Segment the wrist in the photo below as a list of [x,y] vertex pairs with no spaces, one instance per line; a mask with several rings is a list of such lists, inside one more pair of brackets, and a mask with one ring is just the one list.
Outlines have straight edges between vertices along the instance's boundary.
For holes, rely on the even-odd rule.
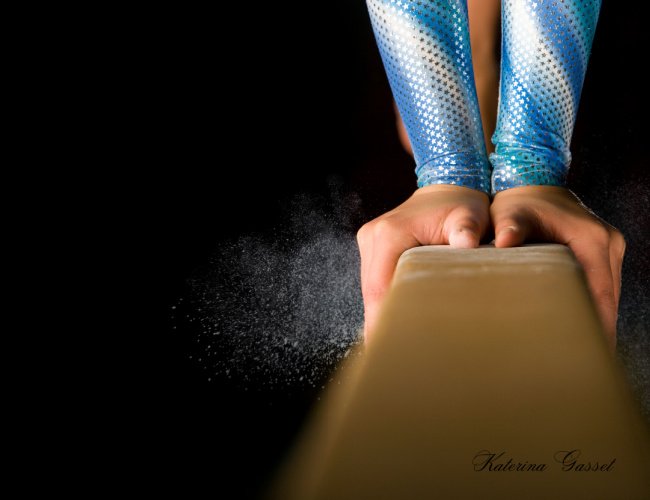
[[490,197],[489,194],[481,190],[469,187],[450,184],[432,184],[430,185],[424,186],[417,188],[413,194],[414,197],[424,196],[437,193],[439,194],[452,195],[456,195],[464,197],[470,197],[483,200],[489,204]]
[[563,186],[533,185],[518,186],[502,190],[496,193],[493,197],[493,202],[501,200],[518,199],[524,203],[528,200],[537,199],[542,199],[556,203],[566,202],[567,199],[577,199],[574,193],[567,188]]

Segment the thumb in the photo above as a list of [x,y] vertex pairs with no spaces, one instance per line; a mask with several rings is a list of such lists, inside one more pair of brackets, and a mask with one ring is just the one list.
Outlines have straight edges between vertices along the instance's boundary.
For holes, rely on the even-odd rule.
[[447,238],[449,245],[455,248],[474,248],[478,247],[486,225],[481,223],[476,216],[468,214],[460,214],[455,217],[451,217],[451,220],[448,220],[446,225],[449,229],[447,231]]
[[532,224],[526,219],[522,217],[516,217],[507,216],[503,217],[499,217],[494,221],[495,239],[495,246],[499,248],[519,246],[524,243],[531,234],[531,230]]

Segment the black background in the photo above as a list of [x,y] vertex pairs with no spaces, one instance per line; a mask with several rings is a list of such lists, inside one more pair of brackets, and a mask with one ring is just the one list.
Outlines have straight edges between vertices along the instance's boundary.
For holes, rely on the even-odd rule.
[[[362,210],[353,216],[359,225],[404,200],[415,187],[412,160],[401,149],[395,131],[391,99],[363,1],[335,0],[326,2],[262,3],[240,2],[210,10],[155,11],[142,16],[142,38],[130,58],[134,73],[143,78],[133,84],[134,114],[126,128],[141,154],[133,193],[143,199],[136,226],[147,242],[140,263],[142,283],[140,310],[147,312],[136,334],[146,337],[150,349],[140,362],[142,374],[119,417],[128,434],[116,473],[138,479],[144,488],[185,491],[206,487],[218,498],[245,498],[254,496],[281,458],[314,399],[314,394],[247,393],[221,380],[211,381],[186,357],[190,331],[172,330],[171,308],[187,291],[186,278],[206,263],[221,241],[251,231],[267,231],[282,221],[282,204],[298,192],[325,194],[332,175],[362,198]],[[571,186],[599,215],[619,226],[628,237],[627,276],[644,275],[648,267],[643,236],[649,228],[646,214],[648,198],[646,83],[638,71],[647,58],[647,17],[633,14],[619,2],[604,1],[574,138]],[[637,277],[631,294],[645,294],[636,305],[647,316],[647,283]]]

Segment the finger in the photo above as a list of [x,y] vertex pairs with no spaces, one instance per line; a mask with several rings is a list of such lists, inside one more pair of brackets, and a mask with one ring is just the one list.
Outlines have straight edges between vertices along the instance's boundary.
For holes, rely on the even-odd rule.
[[373,224],[369,237],[371,241],[366,245],[371,251],[362,256],[362,262],[366,259],[366,263],[362,265],[362,291],[364,303],[365,320],[364,331],[367,338],[374,330],[381,302],[390,285],[397,262],[402,253],[408,249],[419,245],[417,241],[412,235],[405,232],[388,219]]
[[366,279],[368,265],[371,259],[373,250],[372,239],[363,232],[366,231],[366,225],[358,231],[357,236],[357,243],[359,251],[360,259],[360,273],[361,283],[364,283]]
[[458,208],[449,214],[445,222],[443,233],[446,237],[444,242],[455,248],[474,248],[478,247],[487,225],[487,217],[480,219],[476,214],[471,212],[464,208]]
[[367,233],[371,233],[368,223],[361,228],[357,234],[357,240],[360,256],[361,271],[360,276],[361,281],[362,297],[364,305],[364,326],[363,324],[364,335],[367,335],[367,330],[368,318],[366,294],[364,292],[368,278],[368,270],[371,259],[372,261],[373,245],[373,237]]
[[582,266],[585,272],[589,288],[601,319],[610,347],[615,349],[616,329],[616,305],[609,251],[609,244],[594,244],[593,238],[586,238],[580,239],[576,238],[568,242],[568,246],[572,249],[578,261]]
[[626,244],[623,236],[617,229],[612,229],[610,232],[610,245],[609,249],[610,261],[616,306],[617,310],[620,297],[622,274],[622,268],[624,257]]

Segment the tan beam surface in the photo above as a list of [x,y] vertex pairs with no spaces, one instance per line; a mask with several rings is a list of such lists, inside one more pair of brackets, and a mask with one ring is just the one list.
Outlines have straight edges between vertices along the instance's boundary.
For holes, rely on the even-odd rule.
[[619,366],[608,352],[582,272],[568,248],[558,245],[530,245],[511,249],[487,247],[458,251],[445,246],[421,247],[407,251],[399,261],[392,287],[383,305],[378,329],[360,357],[346,367],[342,383],[329,389],[274,489],[275,497],[287,499],[517,498],[536,499],[650,499],[650,444],[648,430]]

